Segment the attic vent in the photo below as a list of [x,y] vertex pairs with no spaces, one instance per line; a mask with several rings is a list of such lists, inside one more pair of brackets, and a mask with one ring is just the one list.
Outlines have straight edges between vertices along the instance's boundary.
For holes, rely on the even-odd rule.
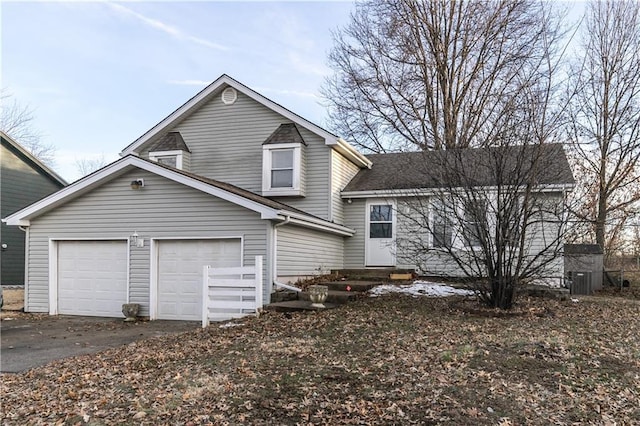
[[222,96],[221,97],[224,104],[229,105],[233,104],[236,101],[237,97],[237,92],[234,88],[230,87],[228,87],[222,92]]

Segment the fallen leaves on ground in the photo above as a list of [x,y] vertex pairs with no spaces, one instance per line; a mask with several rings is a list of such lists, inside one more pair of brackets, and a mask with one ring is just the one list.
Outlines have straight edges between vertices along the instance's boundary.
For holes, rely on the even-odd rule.
[[435,299],[388,295],[377,298],[363,299],[333,310],[295,314],[266,313],[259,318],[245,318],[242,327],[216,327],[155,338],[96,354],[67,359],[19,374],[2,374],[2,424],[221,424],[502,424],[634,424],[640,420],[640,304],[636,301],[589,298],[578,303],[535,299],[521,300],[513,313],[479,309],[476,302],[459,298]]

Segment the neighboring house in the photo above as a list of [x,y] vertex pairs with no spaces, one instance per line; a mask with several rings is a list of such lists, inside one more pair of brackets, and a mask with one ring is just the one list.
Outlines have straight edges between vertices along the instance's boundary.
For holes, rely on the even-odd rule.
[[[403,266],[393,246],[396,230],[395,211],[384,217],[388,223],[369,221],[371,209],[390,205],[388,192],[359,185],[383,157],[372,156],[373,162],[342,139],[253,91],[230,77],[223,75],[123,150],[119,160],[3,220],[28,229],[29,259],[25,303],[27,311],[84,315],[121,316],[121,303],[140,303],[142,314],[154,319],[200,320],[202,265],[218,267],[253,265],[255,255],[264,256],[264,303],[268,303],[273,286],[334,269]],[[382,240],[371,229],[392,229]]]
[[[62,188],[68,184],[62,178],[27,151],[7,134],[0,132],[1,145],[0,160],[0,216],[5,217]],[[25,281],[25,232],[17,227],[8,227],[4,222],[0,226],[0,239],[1,243],[0,266],[1,271],[0,284],[5,285],[22,285]]]

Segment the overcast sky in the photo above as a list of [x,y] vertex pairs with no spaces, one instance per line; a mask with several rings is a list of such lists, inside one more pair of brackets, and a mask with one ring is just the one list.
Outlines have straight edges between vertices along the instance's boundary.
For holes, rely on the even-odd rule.
[[320,104],[319,89],[324,78],[329,72],[326,66],[326,56],[332,44],[331,31],[347,22],[353,6],[351,2],[127,2],[115,3],[93,2],[3,2],[1,6],[2,50],[2,87],[21,104],[30,106],[34,111],[34,127],[43,134],[43,141],[57,146],[55,170],[70,182],[80,177],[75,164],[77,159],[104,156],[109,162],[118,158],[118,152],[222,74],[227,74],[308,119],[321,125],[327,124],[325,110]]
[[[108,162],[116,160],[120,151],[210,83],[224,73],[321,126],[326,126],[326,112],[318,91],[329,70],[326,66],[326,57],[332,45],[332,31],[348,22],[354,4],[349,1],[299,2],[89,2],[2,2],[0,6],[1,28],[1,87],[22,105],[32,107],[35,117],[33,125],[43,136],[43,142],[57,147],[55,170],[70,182],[80,177],[75,164],[78,159],[92,159],[103,155]],[[571,2],[570,8],[582,8],[580,3]]]

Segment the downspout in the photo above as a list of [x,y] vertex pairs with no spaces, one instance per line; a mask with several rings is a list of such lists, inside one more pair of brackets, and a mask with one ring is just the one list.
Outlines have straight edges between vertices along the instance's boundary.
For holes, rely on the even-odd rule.
[[277,279],[277,228],[289,224],[291,219],[290,215],[286,215],[284,221],[276,224],[273,226],[274,230],[274,234],[272,262],[272,272],[273,276],[272,279],[274,285],[291,291],[299,292],[303,291],[300,288],[286,284],[278,282]]
[[23,311],[29,312],[29,290],[28,285],[29,275],[29,249],[30,241],[29,226],[17,226],[21,231],[25,232],[25,245],[24,268],[24,280],[23,284],[24,286],[24,290],[23,297],[24,295],[23,306]]

